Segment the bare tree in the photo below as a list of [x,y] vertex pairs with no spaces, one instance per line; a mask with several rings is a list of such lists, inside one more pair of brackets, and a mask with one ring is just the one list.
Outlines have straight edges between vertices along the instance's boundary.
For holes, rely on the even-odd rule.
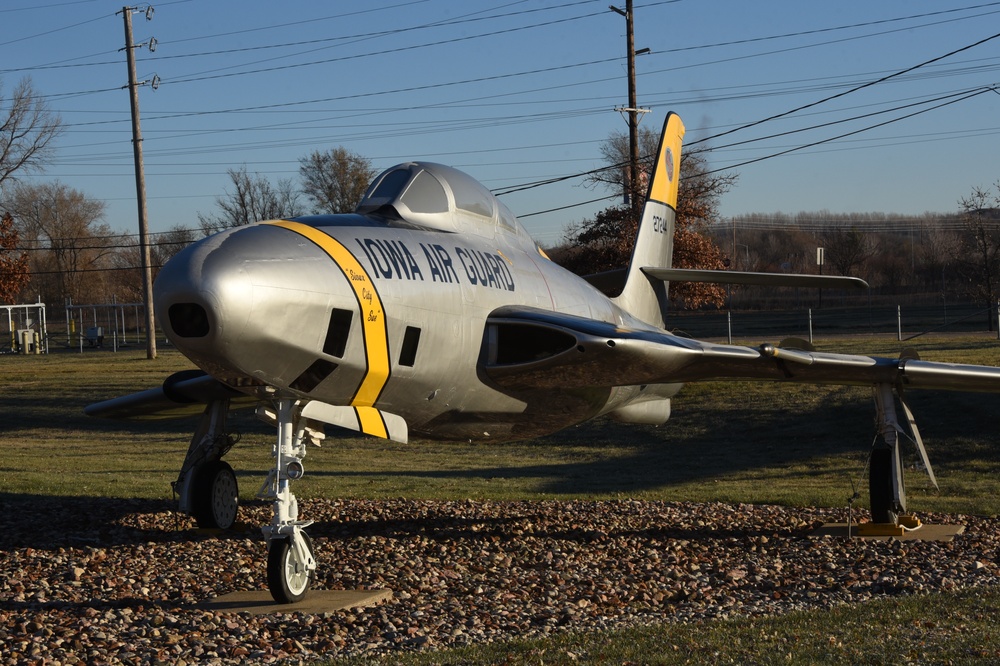
[[104,202],[88,198],[84,194],[54,180],[45,184],[31,185],[18,182],[8,189],[9,195],[4,202],[4,207],[11,213],[23,241],[30,249],[31,288],[37,291],[46,302],[62,302],[67,296],[77,302],[93,302],[106,296],[104,279],[108,256],[112,253],[116,238],[108,226],[100,222],[105,210]]
[[313,213],[346,213],[353,212],[362,198],[369,184],[377,174],[369,160],[342,147],[338,147],[325,152],[315,151],[308,156],[300,160],[300,173],[303,191],[313,204]]
[[940,228],[943,220],[927,214],[921,221],[919,241],[914,240],[913,253],[917,279],[920,285],[926,289],[945,292],[945,277],[947,269],[955,253],[951,250],[956,244],[956,235],[953,231]]
[[158,234],[151,244],[151,257],[154,274],[171,258],[195,240],[195,233],[192,229],[179,225],[175,225],[165,232]]
[[216,204],[221,212],[214,214],[198,214],[199,223],[203,232],[207,235],[223,229],[246,225],[263,220],[293,217],[303,213],[297,191],[290,180],[281,179],[275,187],[261,174],[248,174],[245,164],[239,170],[229,169],[228,173],[234,189],[223,197],[216,197]]
[[5,99],[0,86],[0,150],[0,187],[9,180],[13,180],[18,171],[38,171],[51,155],[53,141],[61,131],[61,118],[50,111],[44,101],[33,89],[30,78],[20,80],[9,98]]
[[[968,295],[988,307],[995,306],[1000,296],[1000,180],[991,188],[975,187],[970,195],[959,200],[964,228],[961,245],[961,253],[956,258],[956,267],[966,283]],[[992,317],[988,317],[990,323],[992,328]]]
[[821,234],[821,241],[826,249],[826,258],[840,275],[848,276],[855,274],[864,263],[877,254],[878,250],[878,244],[873,234],[858,226],[853,225],[846,229],[838,228],[829,228]]
[[6,212],[0,219],[0,303],[14,303],[24,285],[29,281],[28,254],[18,249],[19,243],[19,236],[10,212]]
[[[601,144],[600,151],[606,167],[589,175],[586,179],[588,185],[599,186],[620,194],[624,203],[630,189],[628,181],[629,177],[630,147],[628,133],[621,131],[610,132],[605,141]],[[639,168],[640,173],[649,173],[653,166],[660,136],[648,127],[639,127],[638,134],[640,161]]]

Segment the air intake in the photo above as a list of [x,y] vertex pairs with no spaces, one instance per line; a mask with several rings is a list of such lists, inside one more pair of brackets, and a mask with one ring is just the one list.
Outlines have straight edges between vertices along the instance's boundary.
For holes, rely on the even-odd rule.
[[175,335],[184,338],[197,338],[207,336],[210,330],[210,325],[207,312],[201,305],[194,303],[177,303],[169,307],[168,312],[169,323]]

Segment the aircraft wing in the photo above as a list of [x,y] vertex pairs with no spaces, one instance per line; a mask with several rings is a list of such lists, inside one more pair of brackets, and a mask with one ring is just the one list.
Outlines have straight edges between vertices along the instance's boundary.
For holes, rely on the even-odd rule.
[[84,410],[88,416],[129,420],[157,420],[199,415],[203,412],[206,404],[215,400],[228,399],[243,406],[249,407],[258,403],[257,399],[227,386],[201,370],[190,370],[175,373],[169,376],[160,387],[118,397],[89,405]]
[[482,370],[496,385],[513,390],[651,384],[737,379],[849,385],[899,384],[906,388],[935,389],[1000,393],[1000,368],[923,361],[915,358],[883,358],[802,350],[764,344],[757,348],[712,343],[679,337],[654,329],[625,328],[596,320],[523,307],[505,307],[494,311],[488,319]]

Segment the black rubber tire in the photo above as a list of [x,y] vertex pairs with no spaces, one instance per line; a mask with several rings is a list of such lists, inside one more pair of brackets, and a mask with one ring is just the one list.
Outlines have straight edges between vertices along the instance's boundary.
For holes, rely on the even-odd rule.
[[192,513],[199,527],[211,529],[230,529],[235,523],[238,515],[239,503],[238,483],[232,467],[222,459],[201,465],[194,473],[192,495]]
[[[299,574],[294,573],[295,564],[289,560],[294,557],[294,551],[291,546],[291,540],[287,538],[276,538],[270,540],[268,553],[267,572],[268,587],[272,597],[277,603],[286,604],[294,603],[302,600],[312,585],[313,573]],[[301,534],[305,541],[308,548],[312,553],[312,542],[308,534],[303,531]]]
[[888,448],[876,448],[872,451],[869,469],[869,488],[871,519],[873,523],[884,524],[896,524],[898,520],[898,513],[893,494],[893,482],[892,478],[893,462],[892,450]]

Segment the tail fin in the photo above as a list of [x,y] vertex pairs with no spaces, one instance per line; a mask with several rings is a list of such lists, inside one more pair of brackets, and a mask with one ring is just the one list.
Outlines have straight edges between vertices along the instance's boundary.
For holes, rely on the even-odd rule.
[[624,289],[615,301],[619,306],[645,322],[663,328],[668,301],[667,290],[669,284],[647,275],[641,270],[645,267],[671,267],[673,251],[673,240],[680,174],[681,145],[685,130],[680,117],[669,112],[665,120],[647,196],[638,228],[636,241],[629,266]]

